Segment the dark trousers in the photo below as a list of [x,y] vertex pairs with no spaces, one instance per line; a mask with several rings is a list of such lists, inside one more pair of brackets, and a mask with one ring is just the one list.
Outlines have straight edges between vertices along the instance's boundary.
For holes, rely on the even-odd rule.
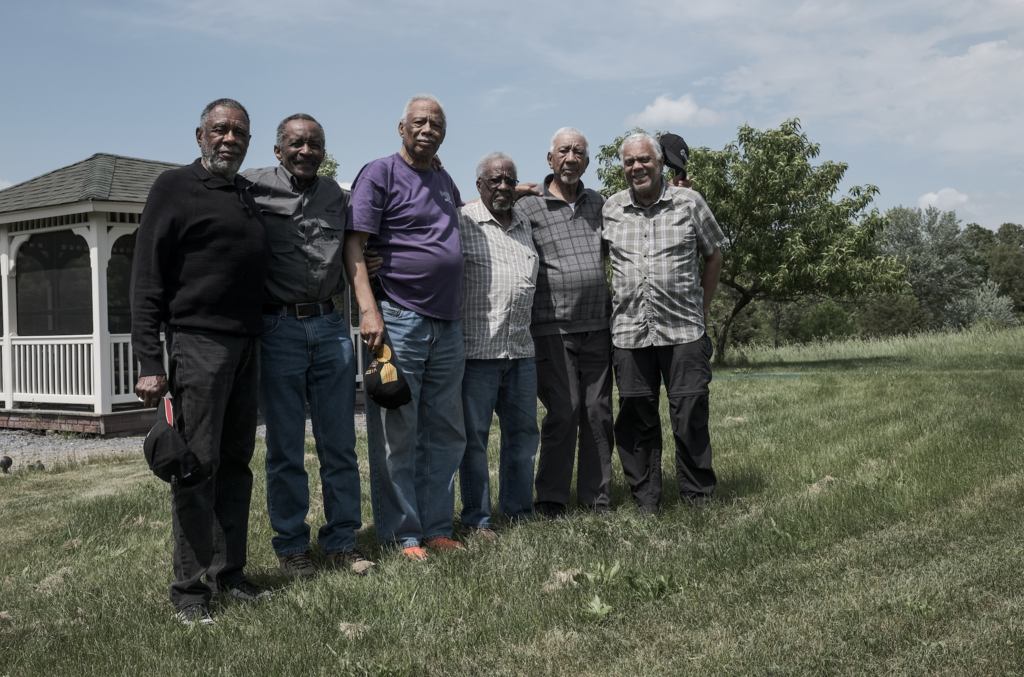
[[716,484],[708,426],[708,386],[712,377],[710,364],[711,342],[706,335],[696,341],[679,345],[636,349],[615,349],[615,368],[620,397],[619,413],[615,423],[616,445],[626,478],[638,507],[657,507],[661,494],[662,427],[659,411],[660,386],[663,378],[668,395],[670,420],[676,447],[676,479],[681,498],[688,500],[711,496]]
[[578,440],[577,497],[579,504],[592,507],[610,505],[611,463],[613,436],[611,357],[612,345],[609,329],[588,332],[534,337],[539,399],[547,411],[542,423],[538,468],[535,481],[537,503],[549,502],[564,505],[568,503]]
[[170,587],[170,601],[178,608],[199,602],[207,603],[218,588],[227,589],[243,580],[246,557],[248,521],[253,480],[249,464],[253,453],[256,423],[260,346],[259,338],[176,329],[167,331],[169,362],[168,378],[176,416],[175,425],[206,470],[207,478],[193,487],[171,486],[175,581]]

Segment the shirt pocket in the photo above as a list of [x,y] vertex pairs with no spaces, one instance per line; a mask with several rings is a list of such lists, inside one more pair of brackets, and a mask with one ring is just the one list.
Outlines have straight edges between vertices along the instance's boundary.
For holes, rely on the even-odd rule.
[[325,212],[316,215],[320,230],[318,248],[323,261],[328,264],[336,260],[340,262],[345,226],[345,219],[342,214]]
[[261,211],[265,223],[271,250],[274,254],[286,254],[302,243],[302,237],[292,212],[287,205],[271,204],[261,205]]

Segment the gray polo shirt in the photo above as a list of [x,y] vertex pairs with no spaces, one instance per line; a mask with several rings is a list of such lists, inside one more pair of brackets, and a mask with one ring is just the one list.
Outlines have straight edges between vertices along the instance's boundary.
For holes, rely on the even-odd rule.
[[266,226],[271,252],[271,259],[264,290],[264,302],[278,304],[308,303],[327,299],[345,289],[343,246],[350,195],[333,179],[318,177],[309,188],[303,190],[297,187],[294,177],[284,167],[280,166],[246,170],[241,176],[252,182],[250,192],[261,210]]

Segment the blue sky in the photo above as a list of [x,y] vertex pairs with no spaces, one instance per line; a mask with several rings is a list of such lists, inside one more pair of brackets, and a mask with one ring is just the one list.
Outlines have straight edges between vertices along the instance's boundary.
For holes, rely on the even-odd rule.
[[[1024,4],[1018,0],[923,0],[847,2],[615,0],[521,2],[498,5],[467,1],[387,2],[232,0],[165,0],[4,3],[0,9],[0,121],[6,131],[0,161],[0,188],[103,152],[185,163],[198,156],[193,129],[206,102],[225,95],[240,100],[251,112],[254,136],[245,167],[274,164],[273,134],[279,120],[294,112],[309,112],[325,125],[328,149],[340,161],[339,180],[350,181],[365,162],[398,151],[397,121],[409,95],[429,91],[444,102],[450,127],[440,155],[466,198],[475,197],[474,164],[485,153],[501,149],[517,160],[521,180],[539,180],[548,172],[545,157],[552,131],[567,124],[585,130],[594,150],[636,124],[680,133],[693,146],[724,147],[744,122],[763,129],[797,116],[811,139],[821,144],[821,158],[849,163],[846,185],[873,183],[882,190],[876,204],[954,208],[961,220],[996,229],[1004,221],[1024,222],[1024,130]],[[594,162],[584,182],[597,187]]]

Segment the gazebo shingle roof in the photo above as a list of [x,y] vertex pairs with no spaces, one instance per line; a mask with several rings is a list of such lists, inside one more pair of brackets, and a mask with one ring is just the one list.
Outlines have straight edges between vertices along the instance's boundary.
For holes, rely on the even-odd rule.
[[86,201],[100,201],[144,203],[155,179],[164,171],[182,166],[178,164],[133,158],[103,153],[98,153],[85,160],[53,171],[0,191],[0,214],[29,209],[54,206]]

